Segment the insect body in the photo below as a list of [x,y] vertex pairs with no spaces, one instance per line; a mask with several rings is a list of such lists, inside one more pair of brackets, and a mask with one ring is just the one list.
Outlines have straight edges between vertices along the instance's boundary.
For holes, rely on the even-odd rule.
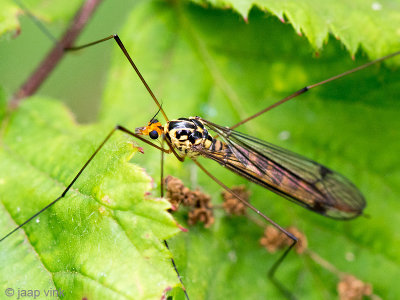
[[182,153],[189,157],[198,157],[201,153],[196,149],[206,149],[210,151],[215,150],[216,145],[223,146],[218,140],[213,138],[205,127],[203,122],[201,121],[199,117],[190,117],[188,118],[180,118],[177,120],[170,121],[166,127],[165,125],[165,136],[168,141]]
[[229,149],[226,144],[217,139],[213,138],[209,132],[205,127],[203,122],[200,117],[190,117],[188,118],[181,118],[169,121],[163,127],[157,119],[151,120],[147,126],[136,128],[135,133],[142,135],[147,135],[152,139],[157,139],[161,136],[165,137],[170,144],[179,152],[182,157],[187,157],[194,158],[202,154],[202,150],[207,151],[224,151],[227,156],[229,153]]
[[[151,120],[147,126],[136,128],[136,134],[149,135],[151,139],[156,139],[160,136],[165,137],[169,145],[175,148],[181,156],[193,158],[201,156],[214,160],[223,166],[251,181],[276,193],[302,206],[320,214],[337,219],[351,219],[361,214],[366,204],[364,197],[354,185],[343,176],[318,163],[292,152],[222,126],[213,123],[198,117],[189,117],[170,121],[164,126],[156,119]],[[208,130],[216,132],[223,141],[212,137]]]

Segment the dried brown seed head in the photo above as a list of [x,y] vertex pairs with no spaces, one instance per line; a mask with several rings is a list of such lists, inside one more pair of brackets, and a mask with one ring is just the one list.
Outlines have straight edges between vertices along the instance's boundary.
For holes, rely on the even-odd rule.
[[194,190],[196,191],[191,191],[193,199],[192,206],[195,207],[199,208],[200,207],[211,207],[211,197],[208,195],[204,193],[199,190]]
[[[246,213],[246,208],[247,208],[236,196],[231,193],[227,191],[223,191],[222,196],[224,200],[223,207],[225,211],[229,214],[236,215],[245,215]],[[243,184],[242,186],[232,187],[231,190],[241,198],[249,203],[249,199],[250,193]]]
[[189,210],[188,218],[189,216],[188,223],[190,225],[194,225],[198,222],[203,222],[205,227],[207,228],[211,226],[214,222],[214,218],[212,209],[210,208],[205,207],[201,207],[199,208],[195,208],[190,211]]
[[267,226],[264,232],[263,236],[260,240],[260,244],[267,249],[268,252],[273,253],[282,248],[283,242],[282,236],[280,231],[273,226]]
[[[301,254],[307,249],[308,243],[306,236],[300,230],[293,226],[290,226],[285,229],[297,238],[297,242],[295,246],[295,249],[298,254]],[[292,241],[292,240],[285,235],[285,236],[287,239],[287,245],[290,245]]]
[[[260,240],[260,244],[267,249],[268,252],[273,253],[280,249],[292,245],[292,240],[286,234],[280,231],[274,226],[271,225],[266,227],[263,237]],[[307,247],[307,240],[304,234],[295,227],[293,226],[286,228],[286,230],[295,236],[298,240],[295,246],[295,251],[299,254],[303,253]]]
[[180,204],[185,200],[185,196],[187,193],[188,188],[186,188],[181,180],[172,176],[167,176],[164,180],[164,182],[166,190],[166,197],[169,201],[173,207],[179,207]]
[[372,286],[369,284],[363,282],[355,277],[351,275],[345,275],[338,284],[337,287],[337,292],[338,290],[340,300],[361,300],[364,296],[368,296],[372,295]]
[[193,225],[199,222],[203,222],[207,228],[212,225],[214,221],[213,211],[212,210],[211,197],[204,193],[199,190],[192,191],[188,188],[184,186],[183,182],[181,180],[171,176],[167,176],[164,180],[167,192],[167,197],[172,205],[177,208],[181,204],[191,208],[188,215],[188,224]]
[[198,202],[210,201],[210,197],[204,194],[199,191],[192,191],[184,185],[181,180],[172,176],[167,176],[164,180],[165,185],[166,189],[166,197],[174,207],[178,207],[181,204],[188,207],[197,206]]

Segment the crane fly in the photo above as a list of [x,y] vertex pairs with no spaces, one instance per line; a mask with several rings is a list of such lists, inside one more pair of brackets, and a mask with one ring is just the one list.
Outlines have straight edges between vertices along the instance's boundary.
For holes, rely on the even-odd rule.
[[[84,170],[113,134],[117,131],[122,131],[156,148],[164,153],[175,155],[178,160],[182,161],[187,157],[193,160],[212,179],[235,196],[247,206],[284,233],[294,241],[275,263],[268,274],[281,291],[287,295],[285,288],[279,285],[274,278],[275,272],[296,242],[296,238],[262,213],[256,208],[242,199],[209,172],[198,162],[198,158],[202,157],[215,161],[229,170],[267,189],[272,191],[297,204],[317,213],[331,218],[345,220],[354,218],[361,215],[366,205],[366,201],[360,191],[344,176],[320,164],[302,156],[235,130],[239,126],[275,107],[313,88],[362,69],[378,62],[400,54],[399,52],[386,56],[339,75],[304,88],[231,127],[223,127],[200,117],[183,117],[173,120],[169,120],[154,94],[144,79],[117,35],[114,35],[70,50],[79,50],[111,39],[115,40],[134,69],[156,104],[166,121],[164,125],[154,116],[146,126],[136,128],[134,132],[122,126],[116,126],[106,137],[60,196],[55,200],[28,219],[0,240],[1,241],[26,224],[64,197]],[[151,140],[162,140],[167,144],[168,148],[158,146]]]
[[[181,157],[185,156],[195,159],[199,156],[214,160],[231,171],[300,205],[319,214],[336,219],[351,219],[360,215],[365,207],[366,203],[362,194],[347,178],[318,163],[292,152],[253,137],[219,125],[198,117],[190,117],[169,121],[164,126],[156,119],[152,119],[147,126],[136,128],[136,134],[147,135],[152,139],[157,139],[165,136],[168,144],[178,151]],[[209,130],[215,131],[221,139],[213,138]]]

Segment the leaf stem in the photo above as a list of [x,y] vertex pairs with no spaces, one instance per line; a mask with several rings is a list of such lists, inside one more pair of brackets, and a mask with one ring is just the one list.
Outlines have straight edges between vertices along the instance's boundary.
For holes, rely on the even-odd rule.
[[17,108],[22,101],[27,97],[33,95],[47,78],[63,57],[66,52],[64,49],[71,47],[75,41],[102,0],[87,0],[78,11],[63,36],[59,41],[42,61],[35,70],[28,78],[25,82],[13,96],[9,104],[9,110],[13,110]]

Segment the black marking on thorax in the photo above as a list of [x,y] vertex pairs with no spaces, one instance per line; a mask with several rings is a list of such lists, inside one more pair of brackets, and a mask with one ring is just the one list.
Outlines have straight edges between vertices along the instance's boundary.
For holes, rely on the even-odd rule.
[[192,153],[196,153],[196,147],[203,147],[203,149],[208,150],[212,152],[225,152],[225,155],[229,156],[231,152],[228,146],[224,142],[214,138],[209,133],[202,122],[194,117],[188,118],[180,118],[169,122],[165,132],[165,135],[169,142],[170,142],[177,148],[181,151],[187,153],[191,152]]
[[174,129],[191,129],[195,130],[196,129],[196,125],[189,119],[185,118],[181,118],[179,119],[170,121],[168,125],[168,131],[172,131]]
[[[195,144],[197,139],[203,139],[204,132],[204,130],[202,134],[201,132],[196,130],[197,131],[192,132],[188,137],[189,141],[193,144]],[[208,134],[207,130],[205,133],[208,135]]]
[[191,117],[189,118],[179,118],[179,119],[170,121],[165,131],[165,135],[169,142],[170,142],[177,148],[181,151],[185,153],[195,153],[194,146],[204,146],[205,141],[210,141],[209,144],[211,144],[212,139],[204,125],[201,121]]

